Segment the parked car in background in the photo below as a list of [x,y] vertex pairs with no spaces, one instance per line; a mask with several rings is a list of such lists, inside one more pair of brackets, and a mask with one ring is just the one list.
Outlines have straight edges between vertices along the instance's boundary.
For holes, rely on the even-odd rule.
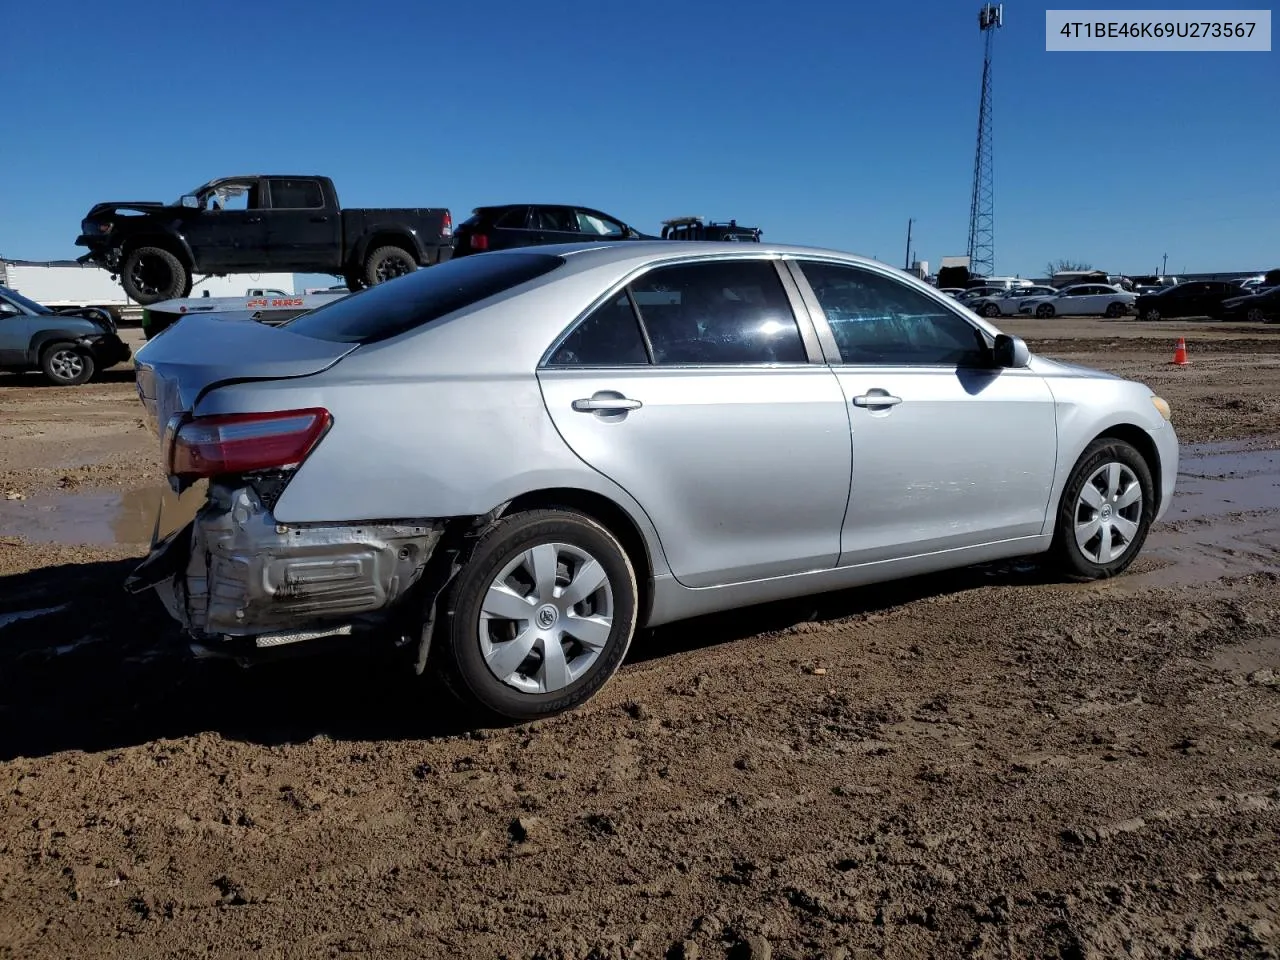
[[1265,289],[1257,293],[1251,293],[1223,300],[1216,307],[1213,314],[1214,319],[1270,323],[1280,321],[1280,286]]
[[452,252],[452,217],[448,208],[343,209],[331,178],[313,175],[253,175],[221,178],[202,185],[171,204],[152,202],[108,202],[95,204],[84,219],[76,244],[90,250],[78,260],[92,262],[118,275],[125,292],[141,306],[190,295],[193,274],[221,275],[281,271],[341,275],[352,291],[449,259]]
[[1135,295],[1112,285],[1100,284],[1078,284],[1064,288],[1051,296],[1037,296],[1024,298],[1018,305],[1018,315],[1033,315],[1039,318],[1050,318],[1058,315],[1101,316],[1115,318],[1125,315],[1131,308],[1136,299]]
[[569,710],[592,697],[620,666],[638,630],[707,613],[1005,558],[1040,555],[1071,578],[1104,578],[1126,570],[1169,505],[1177,473],[1178,447],[1167,404],[1140,383],[1043,359],[938,291],[893,267],[836,251],[771,244],[656,242],[544,246],[462,257],[321,307],[277,327],[191,315],[139,350],[137,383],[148,421],[163,437],[163,460],[175,491],[207,479],[204,503],[193,521],[156,546],[128,580],[131,591],[154,590],[203,651],[247,658],[286,644],[393,642],[420,671],[437,668],[460,698],[507,717],[527,720]]
[[1225,281],[1189,281],[1166,287],[1158,292],[1142,294],[1137,297],[1134,307],[1139,318],[1146,321],[1155,321],[1163,319],[1212,316],[1220,303],[1224,300],[1240,296],[1242,290],[1236,283]]
[[97,372],[130,359],[131,350],[119,337],[114,319],[108,311],[101,310],[70,313],[58,312],[33,301],[6,287],[0,287],[0,370],[15,372],[40,370],[51,384],[62,386],[74,386],[89,382]]
[[966,288],[943,287],[938,288],[940,292],[954,299],[958,299],[966,292]]
[[993,288],[1004,290],[1014,290],[1033,286],[1033,281],[1016,277],[992,277],[974,276],[967,284],[967,289],[972,289],[976,287]]
[[656,239],[637,230],[615,217],[594,209],[580,206],[547,204],[510,204],[476,207],[470,217],[458,225],[455,235],[454,256],[524,247],[596,240],[601,241]]
[[989,318],[1017,314],[1018,306],[1030,297],[1052,297],[1057,295],[1059,291],[1050,286],[1028,286],[987,294],[965,303],[975,312]]

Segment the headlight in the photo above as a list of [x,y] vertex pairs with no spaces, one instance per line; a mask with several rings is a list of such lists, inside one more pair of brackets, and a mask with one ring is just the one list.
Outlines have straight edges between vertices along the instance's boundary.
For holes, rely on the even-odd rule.
[[1171,409],[1169,404],[1162,398],[1153,394],[1150,398],[1153,405],[1166,421],[1171,421]]

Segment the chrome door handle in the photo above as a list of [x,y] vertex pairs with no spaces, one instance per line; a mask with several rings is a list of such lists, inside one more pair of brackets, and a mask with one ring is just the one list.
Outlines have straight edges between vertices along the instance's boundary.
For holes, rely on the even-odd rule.
[[852,401],[853,404],[860,407],[868,407],[891,406],[896,405],[902,402],[902,398],[886,394],[868,394],[864,395],[855,396]]
[[589,412],[639,409],[642,405],[642,401],[621,397],[614,398],[606,397],[593,397],[584,399],[577,399],[572,402],[572,407],[575,411],[584,412]]

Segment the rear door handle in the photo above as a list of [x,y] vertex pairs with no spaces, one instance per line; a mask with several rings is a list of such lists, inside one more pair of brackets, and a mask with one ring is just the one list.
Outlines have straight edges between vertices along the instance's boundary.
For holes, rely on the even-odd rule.
[[902,402],[902,398],[884,393],[877,394],[867,394],[855,396],[851,402],[856,406],[870,408],[870,407],[893,406]]
[[318,223],[328,222],[329,218],[328,216],[313,216],[310,221]]
[[255,217],[250,217],[246,219],[246,222],[251,223],[257,223],[262,222],[262,218],[259,216]]
[[577,399],[572,402],[572,407],[575,411],[584,412],[615,411],[632,410],[642,407],[642,401],[623,397],[610,397],[597,395],[590,398]]

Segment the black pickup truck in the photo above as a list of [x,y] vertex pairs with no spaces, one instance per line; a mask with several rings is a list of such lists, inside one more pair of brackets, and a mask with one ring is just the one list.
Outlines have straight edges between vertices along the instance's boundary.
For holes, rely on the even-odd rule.
[[78,260],[96,263],[117,275],[126,294],[142,306],[189,295],[194,275],[285,272],[341,275],[352,292],[451,258],[453,249],[452,217],[448,208],[341,209],[331,178],[314,175],[253,175],[214,179],[169,204],[154,202],[105,202],[94,205],[84,220],[76,244],[90,250]]

